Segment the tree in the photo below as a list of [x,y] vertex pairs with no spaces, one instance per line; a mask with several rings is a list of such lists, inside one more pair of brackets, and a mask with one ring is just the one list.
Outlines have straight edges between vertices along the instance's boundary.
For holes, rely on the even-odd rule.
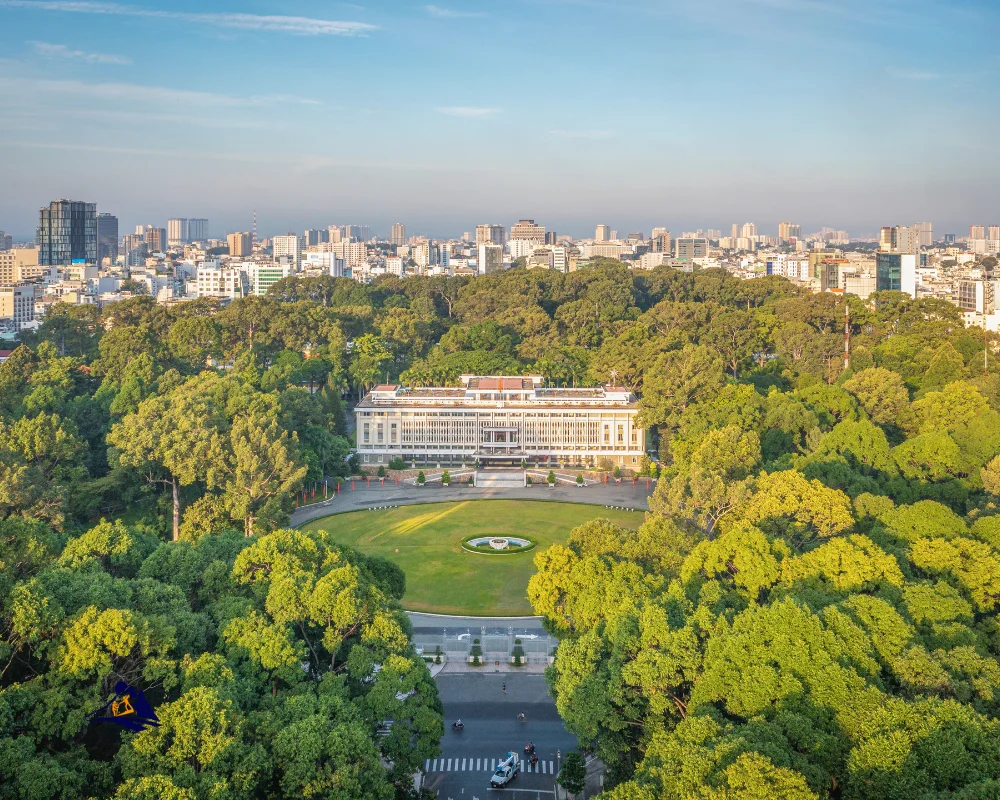
[[900,375],[884,368],[874,367],[857,372],[843,384],[843,388],[852,393],[874,422],[879,425],[899,425],[905,422],[909,404],[909,394]]
[[355,341],[348,372],[358,391],[359,399],[378,382],[383,364],[391,360],[392,355],[379,338],[370,334],[361,337]]
[[181,503],[180,488],[201,481],[211,487],[218,482],[223,445],[220,432],[224,424],[209,393],[217,384],[217,378],[210,377],[190,379],[170,394],[151,397],[140,404],[137,410],[112,427],[106,439],[115,452],[110,460],[141,471],[149,483],[159,483],[170,487],[172,498],[172,538],[176,542],[180,537]]
[[585,790],[587,767],[584,758],[577,750],[566,752],[557,780],[558,784],[564,788],[570,795],[577,796]]
[[247,537],[253,536],[258,522],[263,521],[268,528],[275,526],[283,514],[291,492],[305,477],[308,468],[295,462],[292,450],[294,439],[279,427],[276,417],[260,413],[252,413],[234,420],[229,437],[230,449],[224,461],[222,485],[225,503],[232,517],[244,521],[244,532]]
[[686,345],[683,350],[666,353],[658,357],[651,370],[646,373],[639,422],[644,427],[657,426],[665,428],[676,427],[682,413],[692,404],[712,397],[724,384],[722,360],[711,350],[705,346]]

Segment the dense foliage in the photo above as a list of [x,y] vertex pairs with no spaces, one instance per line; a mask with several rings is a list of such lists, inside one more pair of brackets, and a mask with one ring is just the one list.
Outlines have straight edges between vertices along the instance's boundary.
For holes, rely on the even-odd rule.
[[[383,279],[369,286],[327,278],[287,278],[262,297],[161,306],[142,296],[104,308],[56,306],[0,369],[0,786],[0,796],[260,797],[302,795],[387,797],[404,791],[405,773],[435,749],[441,721],[432,682],[409,648],[398,572],[314,535],[284,530],[297,491],[324,478],[347,474],[351,432],[343,398],[390,379],[419,384],[453,383],[462,374],[538,373],[558,386],[612,382],[635,389],[661,472],[648,521],[637,537],[598,523],[539,556],[531,599],[564,639],[550,678],[569,726],[606,759],[618,798],[991,796],[996,793],[997,599],[1000,538],[994,531],[1000,487],[1000,378],[993,336],[967,331],[952,304],[880,293],[869,300],[803,293],[783,279],[738,280],[721,271],[639,273],[608,263],[570,275],[520,269],[483,277]],[[126,738],[84,724],[119,677],[133,678],[156,698],[163,728]],[[850,309],[853,360],[844,365],[844,319]]]

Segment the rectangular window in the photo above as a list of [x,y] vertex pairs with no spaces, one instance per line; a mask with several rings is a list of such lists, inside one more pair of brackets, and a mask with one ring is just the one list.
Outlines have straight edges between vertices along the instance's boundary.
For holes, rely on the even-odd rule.
[[618,444],[624,444],[624,426],[620,425],[618,427],[617,440]]
[[610,445],[610,428],[605,424],[604,431],[603,440],[605,445]]
[[391,427],[391,443],[396,445],[397,441],[397,424],[392,422]]
[[370,430],[369,423],[365,422],[363,426],[363,441],[366,445],[370,443]]

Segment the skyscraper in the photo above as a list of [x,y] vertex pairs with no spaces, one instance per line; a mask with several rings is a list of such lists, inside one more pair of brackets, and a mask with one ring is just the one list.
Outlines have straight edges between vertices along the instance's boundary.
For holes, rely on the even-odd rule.
[[44,266],[68,265],[75,261],[97,262],[97,219],[96,204],[77,201],[59,200],[51,203],[49,207],[40,209],[40,222],[36,235],[39,252],[39,265]]
[[992,225],[988,229],[986,238],[993,241],[1000,240],[1000,226]]
[[970,227],[970,239],[985,239],[985,226],[981,225],[974,225]]
[[793,239],[797,239],[801,238],[801,226],[791,222],[780,222],[778,226],[778,238],[782,243],[786,243]]
[[505,245],[506,231],[505,226],[493,224],[481,224],[476,226],[476,245],[492,244]]
[[189,221],[185,218],[174,218],[168,220],[167,227],[167,240],[171,246],[177,246],[185,244],[190,241],[189,234]]
[[757,235],[757,229],[755,224],[748,222],[743,225],[741,231],[741,238],[751,239],[755,239]]
[[117,217],[107,213],[100,213],[97,218],[97,229],[98,247],[97,260],[100,265],[104,258],[109,258],[113,265],[118,258],[119,242],[118,232],[119,228],[119,222]]
[[208,219],[202,218],[191,218],[188,222],[188,242],[198,242],[208,240]]
[[551,246],[555,246],[557,243],[557,232],[553,231],[548,231],[545,233],[545,237],[544,244]]
[[407,242],[405,225],[401,223],[395,223],[391,230],[390,243],[395,246],[404,246]]
[[929,222],[918,222],[912,227],[915,229],[919,246],[926,248],[932,247],[934,243],[933,230],[933,225]]
[[152,227],[147,229],[145,236],[145,240],[148,246],[149,252],[158,253],[166,252],[168,245],[167,231],[163,228]]
[[595,237],[595,241],[600,242],[605,242],[609,240],[610,234],[610,229],[608,225],[604,224],[600,224],[596,226]]

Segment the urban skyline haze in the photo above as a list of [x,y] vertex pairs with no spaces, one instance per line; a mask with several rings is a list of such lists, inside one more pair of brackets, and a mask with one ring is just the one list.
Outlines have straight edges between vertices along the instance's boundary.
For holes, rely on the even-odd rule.
[[809,231],[827,225],[874,237],[879,226],[933,219],[936,232],[962,233],[970,223],[1000,220],[995,183],[1000,174],[993,138],[999,112],[989,96],[1000,66],[992,40],[1000,10],[990,2],[754,0],[630,0],[521,0],[499,4],[461,0],[436,4],[390,1],[366,7],[314,0],[153,4],[0,0],[0,26],[6,34],[0,76],[2,179],[0,227],[20,238],[33,237],[39,207],[58,197],[83,200],[119,217],[124,232],[141,223],[164,225],[169,217],[208,217],[214,236],[249,227],[256,207],[263,236],[335,223],[362,223],[385,236],[398,220],[412,233],[454,237],[482,222],[512,223],[532,217],[556,232],[590,236],[599,221],[623,232],[666,225],[676,232],[754,220],[763,231],[792,218]]

